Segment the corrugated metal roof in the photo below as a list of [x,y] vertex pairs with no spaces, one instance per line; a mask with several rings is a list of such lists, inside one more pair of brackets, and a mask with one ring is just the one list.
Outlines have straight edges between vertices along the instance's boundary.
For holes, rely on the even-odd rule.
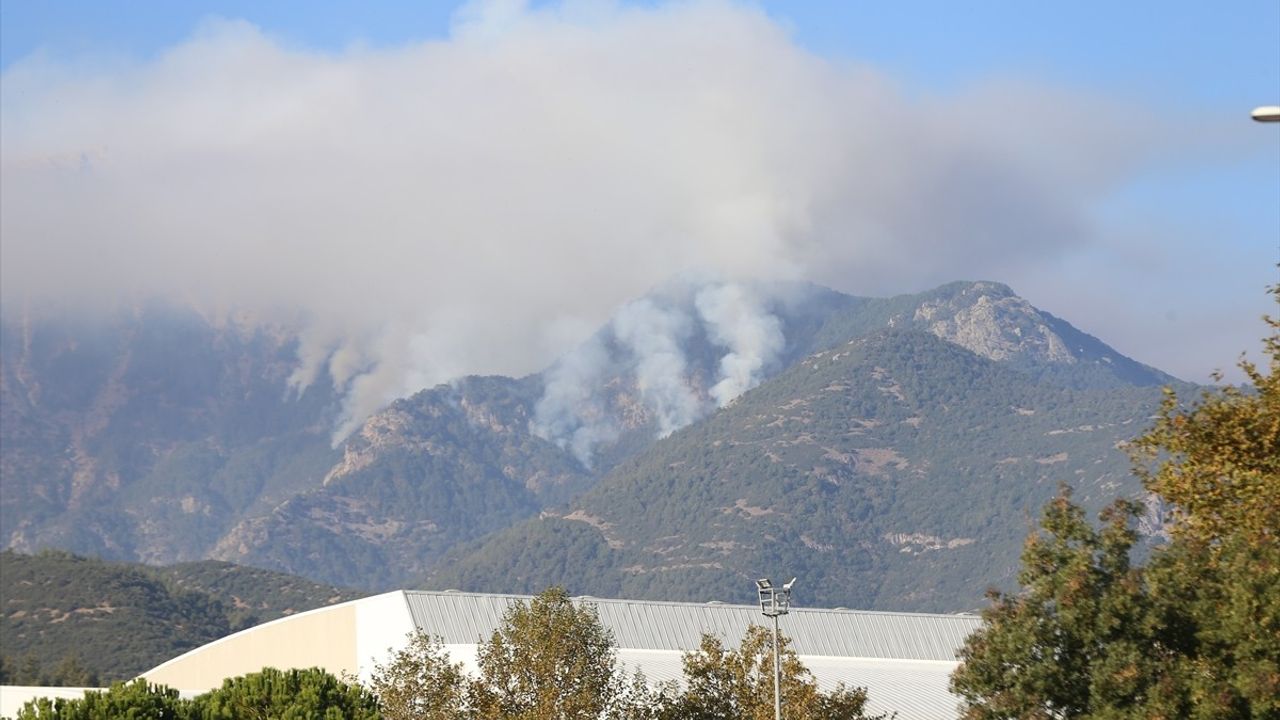
[[[780,619],[780,627],[799,655],[908,660],[955,661],[955,652],[981,623],[977,616],[795,608]],[[687,651],[698,648],[702,633],[716,634],[728,647],[735,647],[749,624],[763,625],[771,621],[761,615],[757,606],[584,598],[577,601],[594,603],[602,623],[613,631],[619,649]],[[530,599],[524,596],[448,592],[406,591],[405,598],[416,626],[431,635],[440,636],[446,644],[477,643],[488,639],[512,603]]]

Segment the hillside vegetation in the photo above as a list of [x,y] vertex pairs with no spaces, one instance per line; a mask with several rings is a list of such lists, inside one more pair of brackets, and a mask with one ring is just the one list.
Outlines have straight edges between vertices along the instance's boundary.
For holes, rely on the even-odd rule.
[[[524,378],[467,377],[396,400],[331,447],[344,389],[323,376],[304,389],[289,384],[297,363],[298,335],[288,328],[149,304],[87,320],[34,312],[4,317],[0,349],[0,520],[4,546],[26,553],[52,547],[111,559],[163,564],[213,559],[264,567],[338,585],[382,590],[427,580],[432,585],[529,592],[559,581],[591,593],[734,600],[761,569],[806,573],[826,601],[872,607],[969,609],[985,585],[1009,581],[1016,559],[1013,543],[1058,480],[1077,484],[1086,498],[1134,488],[1118,444],[1136,435],[1155,408],[1157,387],[1177,380],[1124,356],[994,282],[956,282],[916,295],[864,299],[801,283],[777,288],[672,282],[624,306],[590,339],[544,371]],[[737,373],[735,394],[718,395],[727,367]],[[729,304],[708,315],[708,297]],[[1157,531],[1160,517],[1154,508],[1147,525]]]
[[32,556],[5,550],[0,556],[0,646],[6,683],[38,683],[85,684],[91,680],[103,683],[130,678],[188,650],[254,624],[312,608],[358,598],[363,594],[322,585],[279,573],[215,562],[202,562],[159,568],[97,560],[49,550]]
[[1066,480],[1097,501],[1138,489],[1118,445],[1142,431],[1161,394],[1155,387],[1084,389],[1048,383],[921,331],[886,330],[816,354],[740,398],[729,408],[656,444],[615,469],[558,516],[534,519],[457,553],[426,584],[472,590],[530,592],[553,581],[591,595],[692,600],[747,601],[753,577],[801,575],[806,604],[951,611],[976,607],[987,584],[1010,581],[1029,513]]

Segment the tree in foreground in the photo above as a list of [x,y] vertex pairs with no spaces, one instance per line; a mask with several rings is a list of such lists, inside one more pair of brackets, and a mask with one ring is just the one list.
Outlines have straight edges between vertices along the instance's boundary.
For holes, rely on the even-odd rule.
[[[736,650],[727,650],[716,636],[703,634],[699,650],[684,654],[683,665],[686,688],[674,701],[671,717],[689,720],[771,720],[774,716],[774,699],[772,633],[764,627],[751,625]],[[864,689],[849,689],[841,685],[828,694],[820,691],[811,672],[806,669],[786,638],[781,638],[781,685],[784,717],[811,720],[852,720],[868,717],[863,713],[867,697]]]
[[[594,605],[574,603],[563,589],[551,588],[527,603],[513,603],[500,626],[478,650],[479,677],[465,678],[460,666],[451,663],[440,640],[419,634],[386,665],[376,668],[371,687],[380,698],[385,718],[467,718],[477,720],[753,720],[773,717],[772,635],[763,628],[751,626],[737,650],[727,650],[718,638],[704,634],[700,649],[683,655],[686,690],[680,692],[674,683],[650,685],[640,673],[628,676],[616,664],[616,646],[611,632],[601,623]],[[783,637],[784,717],[809,720],[864,719],[865,691],[840,687],[829,693],[820,692],[813,677]]]
[[149,720],[187,720],[191,717],[189,703],[179,698],[178,690],[148,683],[144,680],[135,680],[128,683],[114,683],[108,690],[86,692],[83,698],[69,699],[55,699],[41,698],[25,703],[17,716],[18,720],[116,720],[120,718],[145,718]]
[[386,664],[377,664],[373,670],[370,689],[378,699],[384,720],[450,720],[467,716],[469,709],[467,698],[469,680],[460,663],[451,662],[441,640],[419,630],[411,634],[407,645],[396,652]]
[[[1152,429],[1134,442],[1135,465],[1146,489],[1174,507],[1169,543],[1155,550],[1146,567],[1130,566],[1135,505],[1121,500],[1103,513],[1103,530],[1094,530],[1065,492],[1046,507],[1040,533],[1029,536],[1022,555],[1021,594],[993,594],[982,628],[967,641],[951,687],[965,699],[965,718],[1280,718],[1280,322],[1267,318],[1272,333],[1264,342],[1270,371],[1240,362],[1254,388],[1247,391],[1229,387],[1206,392],[1194,406],[1185,409],[1170,390]],[[1271,289],[1280,301],[1280,287]]]
[[574,604],[563,588],[553,587],[525,603],[515,603],[508,610],[501,625],[478,651],[479,677],[470,690],[472,706],[479,718],[506,718],[526,720],[595,720],[602,717],[626,715],[626,685],[615,669],[616,654],[613,634],[600,622],[595,606],[588,604]]
[[358,685],[346,683],[320,668],[280,670],[273,668],[265,668],[259,672],[226,680],[220,688],[192,699],[191,719],[196,720],[236,720],[258,718],[276,720],[375,720],[379,717],[377,700],[371,693]]
[[115,684],[106,691],[87,691],[82,699],[40,699],[26,703],[17,716],[19,720],[118,720],[122,718],[136,718],[140,720],[376,720],[379,716],[376,698],[361,687],[344,683],[322,669],[284,670],[265,668],[260,672],[226,680],[222,687],[189,700],[181,699],[177,690],[140,680]]

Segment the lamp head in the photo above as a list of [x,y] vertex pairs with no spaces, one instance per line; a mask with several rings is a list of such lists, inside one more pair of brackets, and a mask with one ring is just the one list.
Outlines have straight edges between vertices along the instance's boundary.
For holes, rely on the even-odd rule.
[[791,580],[783,585],[783,591],[789,593],[795,582],[797,578],[793,577]]
[[772,585],[771,581],[767,578],[762,578],[755,581],[758,589],[762,591],[771,589]]

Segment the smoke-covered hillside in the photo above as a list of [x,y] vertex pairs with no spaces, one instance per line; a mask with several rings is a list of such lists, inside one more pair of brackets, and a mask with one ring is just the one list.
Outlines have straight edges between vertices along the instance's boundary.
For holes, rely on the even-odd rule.
[[[373,588],[401,585],[432,571],[452,551],[459,582],[491,572],[462,557],[459,547],[533,518],[565,518],[575,534],[604,516],[584,502],[628,508],[642,521],[648,511],[624,498],[628,492],[677,480],[651,463],[671,452],[701,464],[737,442],[724,424],[761,396],[800,408],[815,391],[793,379],[821,353],[887,330],[893,338],[926,337],[893,350],[903,372],[919,379],[920,421],[943,423],[937,392],[946,389],[984,429],[982,452],[1001,458],[1039,457],[1034,432],[1080,440],[1070,464],[1036,463],[1047,475],[1010,475],[1012,487],[1088,479],[1090,462],[1116,472],[1115,445],[1149,409],[1154,393],[1126,391],[1173,381],[1168,376],[1129,360],[995,283],[954,283],[920,295],[860,299],[815,286],[681,277],[615,310],[607,324],[543,372],[523,378],[467,377],[396,400],[343,438],[345,385],[328,376],[299,383],[308,351],[289,329],[147,305],[94,322],[33,314],[6,316],[0,365],[3,397],[4,545],[28,551],[51,547],[149,563],[215,558],[286,570],[329,582]],[[1004,465],[985,466],[966,454],[911,457],[936,452],[927,436],[910,447],[898,436],[879,441],[928,477],[1006,477]],[[807,435],[780,421],[757,430],[795,445],[834,432],[822,445],[839,457],[859,458],[839,402],[810,419]],[[901,510],[911,498],[887,491],[896,464],[851,462],[844,469],[876,491],[861,500],[845,497],[843,513]],[[1031,419],[1009,427],[978,415],[1012,404],[1004,396],[1025,381],[1045,394],[1023,408]],[[744,483],[813,470],[773,461],[769,453],[734,470]],[[832,399],[867,410],[862,376],[834,382]],[[567,570],[588,585],[661,595],[661,573],[636,584],[601,585]],[[956,352],[992,367],[978,383],[957,370]],[[936,529],[895,525],[888,535],[943,537]],[[888,590],[856,599],[879,603],[902,600]],[[885,433],[887,420],[865,413],[855,416]],[[1030,508],[1036,492],[1013,490],[1024,502],[1014,514]],[[1083,433],[1072,428],[1105,426],[1109,433]],[[598,577],[618,577],[611,566]]]

